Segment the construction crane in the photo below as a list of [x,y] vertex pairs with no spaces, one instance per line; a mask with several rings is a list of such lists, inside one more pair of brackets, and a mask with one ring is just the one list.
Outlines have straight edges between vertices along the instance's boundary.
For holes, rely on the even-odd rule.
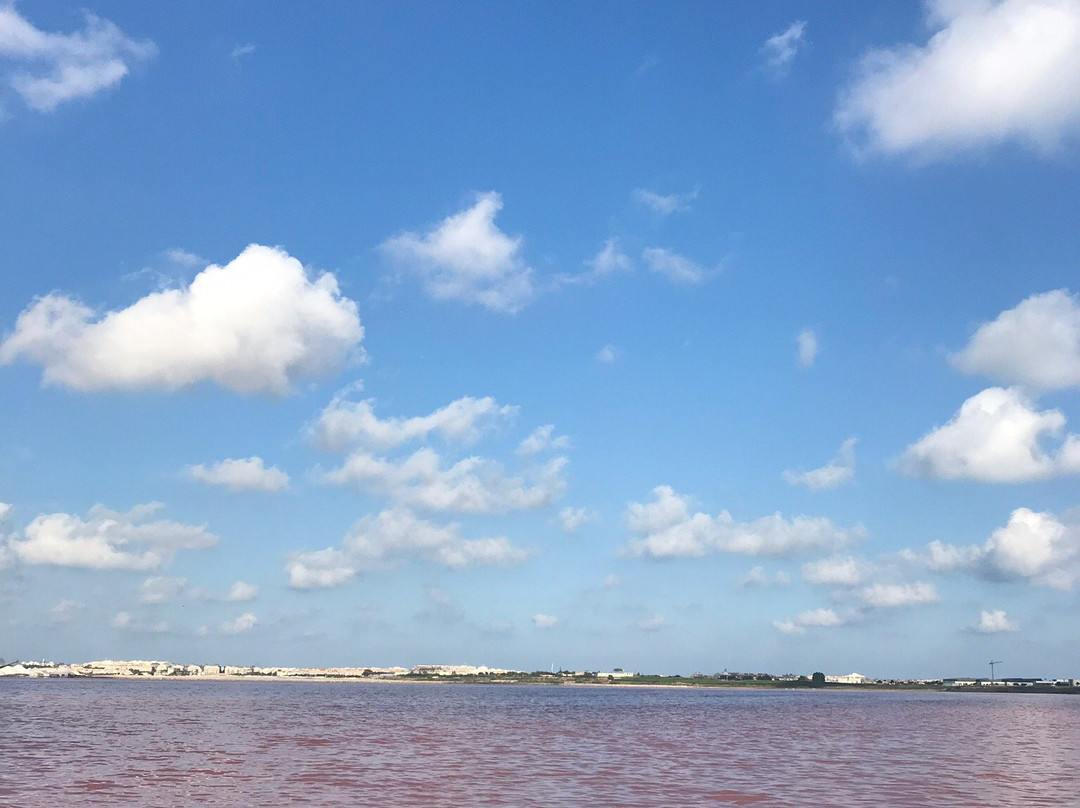
[[991,668],[991,682],[995,682],[995,666],[998,664],[1002,664],[1002,661],[996,661],[990,660],[989,664]]

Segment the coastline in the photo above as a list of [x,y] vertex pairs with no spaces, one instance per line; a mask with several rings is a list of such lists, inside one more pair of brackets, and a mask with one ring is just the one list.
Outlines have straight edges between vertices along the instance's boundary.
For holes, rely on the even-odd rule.
[[795,685],[789,682],[766,682],[750,684],[734,682],[660,681],[617,681],[545,680],[533,678],[503,678],[435,676],[425,677],[401,676],[282,676],[253,674],[241,675],[174,676],[140,675],[79,675],[68,676],[12,676],[0,678],[18,681],[46,679],[53,681],[106,681],[128,683],[142,682],[199,684],[228,683],[300,683],[338,685],[421,685],[466,686],[488,685],[510,687],[556,687],[602,689],[717,690],[747,693],[759,693],[763,691],[853,693],[937,692],[944,693],[1027,694],[1080,695],[1080,688],[986,687],[948,687],[938,684],[903,685],[895,684],[829,684],[817,686]]

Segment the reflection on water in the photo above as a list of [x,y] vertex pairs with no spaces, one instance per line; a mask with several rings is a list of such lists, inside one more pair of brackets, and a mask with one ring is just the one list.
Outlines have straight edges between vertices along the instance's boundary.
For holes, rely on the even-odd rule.
[[813,808],[865,806],[1080,806],[1080,699],[1068,696],[858,692],[762,691],[380,684],[55,681],[0,681],[0,805],[139,806],[223,805],[439,806],[605,806],[625,808],[702,805]]

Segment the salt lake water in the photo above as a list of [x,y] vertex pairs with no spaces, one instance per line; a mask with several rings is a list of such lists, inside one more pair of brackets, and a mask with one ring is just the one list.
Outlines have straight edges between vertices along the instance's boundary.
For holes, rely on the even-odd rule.
[[1029,694],[1003,695],[953,693],[570,687],[357,683],[23,680],[0,682],[0,805],[69,806],[393,806],[638,807],[751,805],[796,808],[1003,806],[1080,806],[1080,697]]

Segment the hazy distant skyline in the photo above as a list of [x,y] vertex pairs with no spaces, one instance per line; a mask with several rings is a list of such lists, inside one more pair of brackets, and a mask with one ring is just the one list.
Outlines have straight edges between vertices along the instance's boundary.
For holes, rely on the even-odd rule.
[[0,3],[0,657],[57,659],[144,658],[264,665],[472,664],[521,669],[856,671],[872,676],[966,676],[1001,658],[1001,675],[1075,675],[1080,668],[1080,426],[1080,197],[1080,0],[912,3],[655,3],[282,6]]

